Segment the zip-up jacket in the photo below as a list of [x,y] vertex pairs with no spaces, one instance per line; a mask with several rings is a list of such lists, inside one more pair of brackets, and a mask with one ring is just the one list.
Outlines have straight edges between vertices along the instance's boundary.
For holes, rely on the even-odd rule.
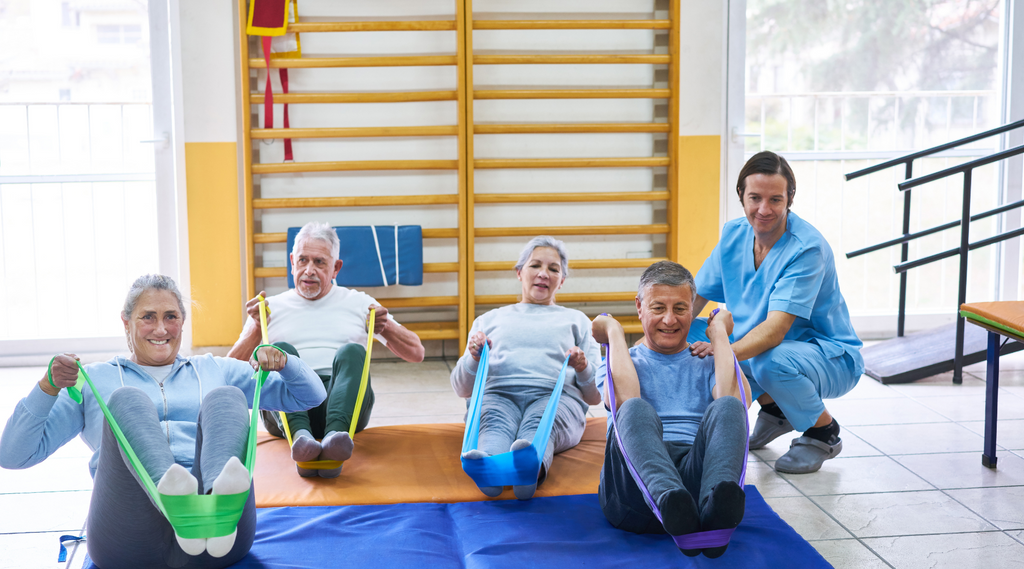
[[[138,365],[123,357],[84,366],[102,398],[107,401],[114,390],[122,386],[141,388],[152,400],[176,462],[189,470],[194,461],[198,417],[202,397],[219,386],[234,385],[243,391],[251,408],[254,395],[255,381],[252,367],[247,362],[205,354],[186,358],[178,355],[169,374],[160,383]],[[58,396],[51,396],[35,384],[29,394],[18,403],[0,438],[0,467],[12,469],[28,468],[41,462],[78,434],[93,452],[89,465],[91,474],[95,476],[104,419],[102,412],[90,389],[83,387],[83,405],[76,404],[63,389]],[[270,373],[262,389],[260,407],[267,410],[292,412],[310,409],[320,404],[327,396],[321,379],[298,357],[289,357],[282,371]]]

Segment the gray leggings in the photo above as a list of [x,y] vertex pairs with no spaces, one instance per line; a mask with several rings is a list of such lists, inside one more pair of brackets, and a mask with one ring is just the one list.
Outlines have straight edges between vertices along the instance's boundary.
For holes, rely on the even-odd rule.
[[[629,399],[620,406],[615,420],[620,436],[632,463],[655,501],[667,491],[682,487],[695,497],[698,508],[702,508],[713,487],[723,481],[738,481],[743,459],[743,448],[746,444],[744,416],[747,412],[738,398],[722,397],[711,403],[705,412],[692,445],[684,443],[663,441],[662,423],[652,406],[640,398]],[[599,491],[600,504],[607,519],[614,527],[636,533],[665,533],[662,526],[646,503],[638,486],[629,472],[614,433],[609,429]]]
[[[552,393],[550,389],[518,386],[509,388],[488,388],[482,399],[482,413],[478,448],[491,456],[509,451],[512,443],[518,439],[532,441],[545,408]],[[560,398],[550,437],[544,454],[539,482],[543,482],[555,454],[572,448],[580,442],[585,426],[585,414],[588,406],[564,392]]]
[[[212,569],[226,567],[242,559],[248,552],[254,540],[256,520],[254,494],[252,490],[238,525],[235,543],[229,555],[215,559],[205,552],[198,556],[188,556],[177,544],[172,527],[154,505],[118,444],[109,426],[105,423],[87,523],[87,542],[89,557],[101,569],[136,568],[161,568]],[[229,458],[234,455],[244,462],[249,424],[248,404],[245,395],[235,386],[215,388],[204,397],[198,419],[195,458],[192,472],[199,482],[199,493],[205,493],[212,489],[212,484]],[[139,459],[156,485],[175,461],[152,401],[142,390],[134,387],[123,387],[114,391],[107,402],[111,411]],[[212,435],[204,438],[204,431]]]

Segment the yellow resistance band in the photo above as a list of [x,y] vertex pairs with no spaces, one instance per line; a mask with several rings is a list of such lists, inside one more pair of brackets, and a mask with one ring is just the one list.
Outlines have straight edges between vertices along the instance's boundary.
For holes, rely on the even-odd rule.
[[[370,309],[367,326],[368,330],[366,354],[359,387],[352,418],[348,432],[352,439],[355,435],[360,413],[368,383],[369,371],[374,331],[375,309]],[[309,470],[328,469],[335,469],[342,466],[343,461],[327,460],[296,462],[298,467]],[[259,302],[260,316],[262,331],[263,343],[268,344],[265,301],[261,295]],[[283,429],[290,447],[294,444],[290,428],[285,412],[278,412],[283,425]]]

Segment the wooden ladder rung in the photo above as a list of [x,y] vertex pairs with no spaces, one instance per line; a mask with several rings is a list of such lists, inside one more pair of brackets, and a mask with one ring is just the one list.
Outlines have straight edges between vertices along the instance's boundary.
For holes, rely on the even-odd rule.
[[359,196],[349,197],[283,198],[253,199],[253,209],[313,208],[342,207],[360,207],[418,205],[457,204],[459,197],[455,195],[412,195],[408,196]]
[[544,158],[478,159],[474,160],[474,168],[479,169],[543,168],[612,168],[635,167],[668,167],[672,161],[669,157],[639,157],[635,158]]
[[[325,104],[415,102],[444,101],[457,100],[457,91],[418,91],[384,92],[340,93],[274,93],[273,98],[275,104]],[[250,104],[263,104],[265,100],[264,93],[252,92],[250,96]]]
[[413,322],[402,324],[407,328],[415,332],[421,340],[456,339],[460,339],[458,322],[452,321],[445,321],[441,322]]
[[457,23],[453,20],[432,20],[430,21],[370,21],[348,22],[300,22],[288,24],[288,32],[305,33],[342,32],[393,31],[456,31]]
[[498,99],[502,100],[519,99],[630,99],[635,98],[658,99],[669,99],[671,95],[671,89],[574,89],[520,90],[489,89],[487,90],[473,90],[473,97],[477,100]]
[[316,172],[358,171],[420,170],[458,170],[458,160],[369,160],[366,161],[297,162],[253,164],[251,170],[253,174]]
[[[556,296],[556,300],[559,304],[568,303],[601,302],[616,302],[633,301],[636,296],[636,291],[628,291],[624,292],[590,293],[560,293]],[[475,302],[482,305],[497,305],[512,304],[518,302],[518,295],[476,295]]]
[[413,297],[391,298],[377,298],[377,301],[383,306],[387,308],[430,307],[459,306],[459,296],[434,296],[432,297]]
[[473,30],[533,30],[542,29],[567,30],[618,29],[671,29],[671,20],[585,20],[473,20]]
[[544,193],[474,194],[474,202],[478,204],[509,203],[550,203],[573,202],[621,202],[644,201],[663,201],[669,199],[669,191],[639,191],[637,192],[605,192],[561,193]]
[[290,138],[294,139],[315,138],[383,137],[418,137],[441,136],[458,136],[459,127],[455,125],[444,125],[442,126],[386,127],[317,128],[297,128],[251,129],[250,136],[254,139],[277,139]]
[[539,64],[669,64],[671,60],[671,55],[655,54],[577,54],[549,55],[517,54],[515,55],[473,55],[473,63],[479,65]]
[[668,224],[648,224],[643,225],[593,226],[563,226],[521,227],[499,228],[476,228],[473,232],[476,237],[535,236],[540,235],[619,235],[642,234],[666,234],[669,230]]
[[[645,268],[656,262],[666,260],[666,258],[635,258],[631,259],[607,259],[569,260],[569,267],[571,270],[590,269]],[[509,271],[514,270],[515,261],[494,261],[492,262],[474,262],[474,271]]]
[[523,134],[546,133],[669,133],[671,126],[667,123],[574,123],[541,124],[473,124],[473,134]]
[[[425,56],[376,56],[354,57],[307,57],[292,59],[271,59],[270,68],[337,68],[360,67],[391,67],[414,66],[438,66],[457,65],[457,55],[427,55]],[[266,64],[264,58],[249,58],[249,68],[265,68]]]
[[[458,272],[458,263],[453,262],[451,263],[423,263],[423,273],[453,273]],[[287,276],[287,272],[286,267],[258,267],[254,269],[256,278],[283,278]]]
[[[435,229],[429,228],[422,228],[422,236],[424,239],[433,238],[459,238],[459,231],[457,228],[439,228]],[[256,233],[253,235],[255,244],[287,243],[287,232],[274,233]]]

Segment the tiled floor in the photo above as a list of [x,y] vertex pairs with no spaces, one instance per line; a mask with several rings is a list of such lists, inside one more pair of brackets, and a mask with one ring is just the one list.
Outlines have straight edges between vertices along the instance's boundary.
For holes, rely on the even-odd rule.
[[[958,569],[1024,566],[1024,353],[1002,358],[999,435],[999,470],[986,469],[980,462],[984,413],[984,365],[968,367],[963,385],[952,385],[949,373],[907,385],[884,386],[865,376],[850,394],[827,405],[843,427],[844,453],[827,463],[819,473],[805,475],[779,475],[772,469],[775,459],[787,450],[789,435],[750,455],[747,483],[756,485],[771,507],[836,567],[863,569],[878,567],[953,567]],[[57,567],[57,536],[79,531],[86,516],[91,482],[85,465],[89,450],[77,439],[42,464],[26,471],[0,471],[0,567],[24,569]],[[448,379],[450,362],[436,360],[418,364],[379,362],[373,368],[376,403],[370,426],[412,423],[461,422],[465,403],[452,394]],[[42,375],[42,368],[0,368],[0,420],[8,416],[16,403]],[[71,566],[78,567],[82,556],[79,552]],[[603,409],[592,408],[592,415],[603,415]]]

